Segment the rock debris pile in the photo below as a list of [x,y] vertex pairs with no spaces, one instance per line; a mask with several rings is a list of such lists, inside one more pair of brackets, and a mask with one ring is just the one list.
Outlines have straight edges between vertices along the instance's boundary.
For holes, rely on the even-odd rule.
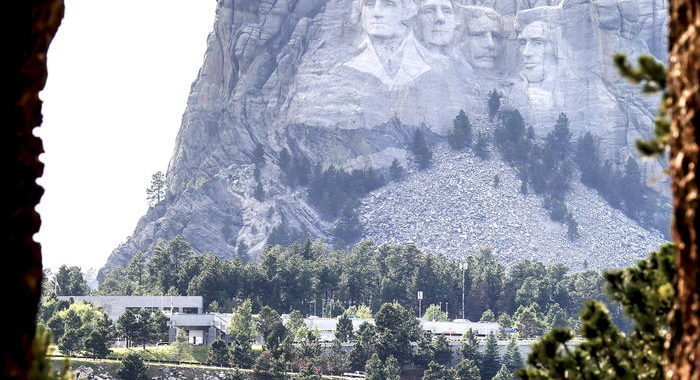
[[[520,193],[521,182],[514,170],[498,159],[484,161],[467,152],[457,153],[441,147],[435,150],[433,167],[423,171],[414,170],[402,181],[391,183],[364,197],[359,212],[367,238],[379,243],[389,242],[406,243],[411,242],[425,251],[444,254],[457,258],[473,254],[484,247],[491,247],[504,264],[511,264],[524,259],[546,263],[561,263],[577,270],[587,267],[598,269],[625,266],[645,256],[666,241],[660,232],[644,228],[618,210],[612,208],[593,190],[574,180],[567,198],[567,206],[579,225],[579,238],[572,242],[567,236],[567,226],[550,220],[541,197],[531,192],[527,196]],[[498,186],[494,182],[494,176],[499,176]]]

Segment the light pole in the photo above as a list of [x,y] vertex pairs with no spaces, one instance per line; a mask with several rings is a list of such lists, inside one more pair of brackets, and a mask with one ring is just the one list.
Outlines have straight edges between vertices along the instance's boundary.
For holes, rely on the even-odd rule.
[[449,321],[449,302],[446,301],[446,307],[445,309],[447,318]]
[[466,266],[464,262],[460,263],[460,268],[462,271],[463,278],[462,289],[462,320],[466,319],[465,316],[465,276]]
[[422,305],[423,293],[422,291],[418,291],[417,293],[417,297],[419,302],[419,320],[422,316]]

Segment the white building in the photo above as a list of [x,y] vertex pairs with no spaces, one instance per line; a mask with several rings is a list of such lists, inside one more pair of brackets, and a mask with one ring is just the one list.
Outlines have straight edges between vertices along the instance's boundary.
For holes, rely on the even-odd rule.
[[114,323],[128,310],[137,311],[145,308],[150,310],[159,309],[166,314],[176,313],[199,314],[203,313],[203,297],[199,296],[62,296],[57,299],[64,300],[73,300],[76,302],[82,302],[91,303],[102,309]]
[[460,319],[449,322],[431,321],[420,319],[421,328],[425,331],[429,331],[435,336],[441,335],[446,337],[449,341],[459,341],[466,332],[471,329],[476,336],[487,336],[492,332],[498,335],[501,331],[499,324],[494,322],[473,322]]
[[[214,313],[195,315],[173,313],[170,320],[170,342],[174,341],[178,329],[186,332],[190,343],[198,345],[209,345],[218,338],[228,341],[227,332],[227,327],[231,318],[231,314]],[[443,335],[451,342],[458,342],[470,328],[477,336],[485,337],[492,332],[499,334],[501,329],[497,322],[473,322],[465,320],[456,320],[449,322],[430,321],[419,319],[420,326],[422,330],[431,332],[435,336]],[[338,318],[324,318],[312,316],[304,319],[307,328],[319,332],[321,342],[329,342],[334,340],[338,322]],[[352,318],[354,332],[358,330],[363,323],[375,324],[374,319],[366,319]],[[283,324],[288,324],[291,318],[287,313],[281,316]],[[257,338],[257,342],[262,342],[261,338]]]

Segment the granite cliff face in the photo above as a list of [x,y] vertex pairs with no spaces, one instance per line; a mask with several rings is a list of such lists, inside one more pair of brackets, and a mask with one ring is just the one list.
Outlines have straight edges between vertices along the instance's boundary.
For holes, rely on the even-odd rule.
[[[519,109],[540,139],[552,129],[559,113],[567,113],[574,137],[590,131],[599,136],[601,153],[618,165],[634,154],[633,141],[650,133],[650,123],[657,110],[658,98],[641,96],[639,89],[620,79],[610,60],[614,52],[625,52],[633,58],[646,53],[665,60],[665,1],[659,0],[482,0],[284,0],[219,0],[216,20],[202,67],[193,85],[167,175],[169,195],[141,219],[132,236],[112,253],[101,275],[114,266],[123,265],[137,252],[146,251],[155,242],[182,234],[198,252],[211,251],[223,257],[234,257],[242,247],[254,258],[263,249],[272,230],[277,226],[311,236],[330,238],[335,221],[325,219],[308,202],[304,188],[289,188],[282,180],[280,151],[307,156],[313,165],[386,170],[395,158],[409,169],[412,165],[407,146],[416,127],[424,128],[437,148],[452,127],[452,120],[462,108],[476,121],[487,113],[487,95],[494,89],[503,94],[501,109]],[[466,228],[457,240],[449,239],[456,232],[441,228],[434,239],[409,235],[421,233],[376,212],[402,203],[402,199],[383,200],[384,188],[366,196],[359,211],[368,236],[380,240],[411,240],[431,251],[467,254],[452,246],[455,241],[492,245],[508,262],[519,256],[517,230],[507,231],[514,239],[483,239],[497,233],[499,226],[488,227],[494,232],[486,235],[482,229]],[[603,257],[609,251],[591,244],[633,229],[638,236],[621,262],[638,257],[663,240],[658,232],[645,230],[623,215],[612,221],[590,214],[580,242],[573,246],[555,238],[551,252],[603,249],[591,257]],[[481,222],[466,212],[476,205],[452,205],[448,211],[434,201],[445,194],[424,193],[415,173],[400,186],[428,198],[412,202],[425,205],[426,209],[405,208],[414,213],[441,214],[443,221],[458,218],[471,227]],[[506,202],[499,208],[517,223],[529,223],[529,234],[547,230],[546,212],[532,202]],[[479,167],[467,159],[464,167],[443,163],[459,160],[443,149],[435,158],[442,177],[462,178],[465,167],[472,171]],[[612,213],[595,191],[583,191],[577,183],[572,196],[579,202],[598,205],[598,213]],[[659,177],[659,163],[642,163],[645,178]],[[255,147],[262,146],[264,166],[255,174]],[[497,160],[483,163],[489,172],[504,166]],[[258,201],[253,194],[259,182],[266,196]],[[474,122],[475,133],[485,129],[486,123]]]

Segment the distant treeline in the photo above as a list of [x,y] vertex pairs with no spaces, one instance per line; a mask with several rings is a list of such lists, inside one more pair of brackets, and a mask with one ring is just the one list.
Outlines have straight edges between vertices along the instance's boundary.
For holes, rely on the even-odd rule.
[[[257,263],[245,263],[239,259],[223,260],[210,253],[195,255],[189,244],[179,237],[169,242],[162,242],[154,246],[152,258],[139,253],[124,267],[117,268],[107,275],[96,293],[103,295],[201,295],[210,311],[228,312],[245,299],[250,299],[256,312],[266,305],[282,314],[297,310],[306,315],[315,314],[332,317],[342,314],[348,306],[368,305],[374,313],[382,304],[396,301],[418,315],[417,291],[422,291],[424,296],[422,304],[424,311],[432,304],[441,305],[453,319],[462,317],[462,290],[464,286],[466,319],[475,320],[497,320],[507,325],[516,325],[512,318],[528,311],[536,322],[534,336],[550,325],[574,325],[584,300],[604,298],[602,274],[592,271],[573,273],[566,266],[559,264],[551,265],[522,261],[508,268],[501,264],[490,250],[485,249],[459,262],[442,255],[425,254],[412,245],[377,245],[368,241],[361,242],[349,250],[335,250],[319,240],[267,248]],[[63,281],[56,289],[84,289],[73,284],[76,275],[56,275],[57,281]]]

